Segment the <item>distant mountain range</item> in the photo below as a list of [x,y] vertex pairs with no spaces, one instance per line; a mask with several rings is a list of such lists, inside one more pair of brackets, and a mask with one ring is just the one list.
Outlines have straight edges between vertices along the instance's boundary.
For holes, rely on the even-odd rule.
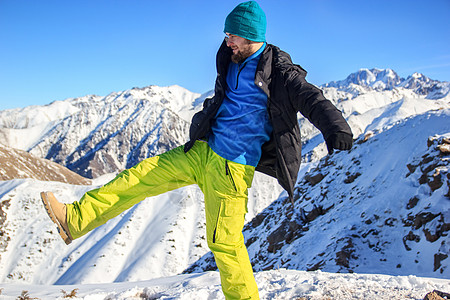
[[[54,161],[87,178],[94,178],[107,173],[116,172],[132,166],[143,159],[166,151],[187,141],[189,123],[193,114],[200,109],[203,101],[212,91],[203,95],[192,93],[178,86],[164,87],[151,86],[143,88],[135,88],[121,92],[115,92],[103,97],[93,95],[53,102],[45,106],[34,106],[21,109],[0,111],[0,143],[12,148],[24,150],[38,157]],[[345,80],[332,82],[321,87],[327,97],[341,109],[347,118],[404,98],[442,99],[450,92],[450,83],[432,80],[423,75],[416,73],[406,79],[401,79],[393,70],[363,69],[348,76]],[[301,118],[303,140],[305,144],[320,133],[305,119]],[[357,101],[346,101],[362,95],[369,95],[377,92],[377,101],[368,98],[360,97]],[[363,128],[353,128],[356,136],[362,133]],[[363,112],[359,109],[362,105],[366,106]]]
[[[320,133],[304,118],[300,117],[304,162],[299,173],[294,207],[288,202],[286,196],[274,179],[258,174],[249,193],[249,212],[244,233],[255,270],[282,268],[336,272],[358,272],[450,278],[449,240],[450,218],[448,140],[450,136],[450,83],[431,80],[418,72],[402,80],[393,70],[363,69],[343,79],[321,86],[325,95],[340,109],[352,128],[356,142],[352,150],[328,155]],[[0,112],[0,150],[7,151],[10,158],[8,164],[1,160],[0,174],[18,174],[0,180],[0,282],[25,282],[43,284],[70,284],[143,280],[188,272],[210,270],[215,267],[206,245],[204,226],[203,197],[198,188],[192,186],[146,200],[66,247],[59,238],[40,203],[39,192],[44,189],[54,191],[56,196],[64,202],[76,201],[85,192],[107,182],[116,173],[148,157],[187,142],[189,121],[211,91],[203,95],[192,93],[178,86],[165,87],[149,86],[101,96],[88,96],[58,101],[45,106],[36,106]],[[36,177],[34,173],[67,173],[61,169],[53,169],[48,160],[64,166],[82,176],[94,179],[92,184],[78,186],[59,182],[52,176]],[[19,174],[26,169],[31,173]]]
[[396,72],[390,69],[361,69],[360,71],[349,75],[345,80],[337,81],[333,81],[323,86],[324,88],[331,87],[354,92],[359,90],[355,87],[372,89],[376,91],[380,91],[398,89],[402,88],[412,90],[415,94],[423,96],[427,99],[440,99],[448,95],[450,91],[450,86],[449,82],[443,82],[431,79],[420,73],[415,73],[407,77],[406,79],[400,78]]
[[188,118],[202,99],[201,95],[190,92],[178,86],[163,88],[155,86],[150,86],[142,89],[136,88],[118,93],[112,93],[104,97],[96,96],[89,96],[61,101],[57,101],[45,106],[36,106],[0,112],[0,142],[11,147],[24,150],[36,156],[54,161],[85,177],[94,178],[107,173],[116,172],[132,166],[144,158],[166,151],[185,142],[188,128]]

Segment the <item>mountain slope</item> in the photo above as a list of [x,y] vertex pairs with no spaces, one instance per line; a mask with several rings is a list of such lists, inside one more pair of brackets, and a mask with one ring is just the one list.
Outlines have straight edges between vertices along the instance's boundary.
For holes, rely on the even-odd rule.
[[[394,125],[385,127],[366,136],[361,136],[351,152],[340,152],[305,167],[299,176],[299,181],[296,187],[295,206],[293,210],[286,197],[281,197],[250,222],[243,231],[255,271],[282,268],[336,272],[380,273],[398,275],[414,274],[424,276],[450,278],[450,260],[448,256],[450,245],[448,234],[450,227],[450,156],[446,149],[450,147],[450,109],[432,111],[401,121]],[[212,257],[209,253],[186,271],[199,272],[215,268]]]
[[72,184],[87,185],[92,181],[79,175],[56,163],[43,159],[37,158],[24,151],[10,148],[0,144],[0,180],[7,180],[29,178],[45,181],[54,181],[68,183]]
[[[0,281],[20,281],[52,284],[141,280],[177,274],[207,252],[204,236],[203,196],[197,187],[189,187],[146,200],[67,247],[59,248],[63,245],[39,200],[39,191],[50,190],[63,202],[77,201],[83,193],[109,181],[115,172],[144,157],[161,152],[186,141],[187,120],[202,104],[202,99],[210,94],[198,95],[189,93],[179,87],[161,88],[153,86],[100,97],[90,96],[52,103],[48,106],[28,108],[19,111],[0,113],[0,120],[6,128],[2,129],[4,139],[29,147],[32,153],[42,151],[56,160],[73,161],[71,167],[80,173],[95,176],[109,171],[114,173],[99,178],[90,186],[77,187],[49,182],[25,180],[0,182],[0,199],[7,218],[0,227],[4,237],[0,268]],[[258,173],[249,192],[248,221],[280,195],[281,189],[274,179]],[[28,144],[22,139],[23,135],[29,135]],[[64,159],[64,153],[69,153],[71,148],[75,150]],[[108,275],[100,275],[106,268]]]

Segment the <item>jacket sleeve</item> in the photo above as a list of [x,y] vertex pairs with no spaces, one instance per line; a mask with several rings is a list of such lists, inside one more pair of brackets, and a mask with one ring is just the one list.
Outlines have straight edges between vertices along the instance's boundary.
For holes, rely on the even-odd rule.
[[210,105],[213,100],[213,98],[208,98],[204,101],[203,105],[203,109],[200,111],[194,114],[194,115],[191,122],[189,136],[190,140],[196,140],[202,137],[206,134],[209,129],[208,123],[210,118],[209,117],[209,109]]
[[300,112],[305,117],[317,128],[320,130],[323,135],[325,140],[331,135],[338,132],[343,132],[352,135],[351,129],[347,122],[343,117],[341,112],[330,101],[324,97],[323,92],[315,86],[307,82],[305,78],[306,72],[300,66],[294,65],[286,74],[286,85],[291,102],[295,110]]
[[213,104],[215,103],[215,99],[213,96],[212,98],[208,98],[204,101],[202,110],[194,114],[191,123],[189,131],[189,141],[185,145],[185,149],[184,147],[185,152],[189,151],[197,139],[204,138],[210,129],[211,123],[210,125],[211,120],[214,115],[215,108]]

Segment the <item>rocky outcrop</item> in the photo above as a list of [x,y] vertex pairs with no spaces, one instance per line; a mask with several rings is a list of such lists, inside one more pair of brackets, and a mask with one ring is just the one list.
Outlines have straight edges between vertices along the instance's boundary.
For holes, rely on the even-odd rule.
[[[422,155],[413,159],[407,166],[409,173],[405,176],[418,178],[419,185],[428,187],[431,194],[435,193],[437,190],[442,189],[448,191],[443,195],[447,198],[450,198],[450,152],[446,150],[450,147],[450,138],[443,136],[433,136],[428,139],[427,144],[428,150]],[[416,210],[421,201],[426,201],[431,197],[429,196],[425,199],[419,195],[415,195],[409,200],[406,208],[411,211],[402,221],[405,227],[410,227],[409,233],[403,237],[404,246],[407,251],[412,251],[412,244],[418,244],[421,240],[421,236],[424,236],[426,241],[433,244],[442,238],[446,238],[450,229],[450,216],[448,211],[438,211],[434,210],[429,206],[424,209]],[[448,258],[448,247],[443,239],[441,244],[434,256],[434,271],[444,272],[445,267],[441,263]]]

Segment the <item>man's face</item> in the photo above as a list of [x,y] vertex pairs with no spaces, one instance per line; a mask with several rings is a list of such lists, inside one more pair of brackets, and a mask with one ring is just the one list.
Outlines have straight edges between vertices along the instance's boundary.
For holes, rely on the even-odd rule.
[[251,45],[251,41],[233,34],[228,34],[227,32],[226,36],[227,34],[226,40],[228,48],[229,46],[233,51],[233,53],[231,58],[234,63],[240,63],[253,54],[252,48]]

